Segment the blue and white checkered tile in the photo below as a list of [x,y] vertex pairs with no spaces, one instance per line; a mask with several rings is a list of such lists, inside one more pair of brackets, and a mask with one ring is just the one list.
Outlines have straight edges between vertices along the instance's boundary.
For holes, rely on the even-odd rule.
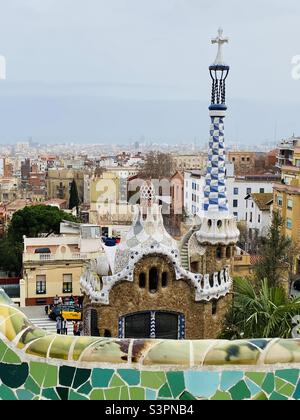
[[211,120],[210,135],[207,171],[204,190],[204,211],[218,211],[223,212],[228,211],[228,203],[226,191],[225,178],[226,169],[225,168],[225,159],[224,126],[224,119],[221,117],[212,117]]

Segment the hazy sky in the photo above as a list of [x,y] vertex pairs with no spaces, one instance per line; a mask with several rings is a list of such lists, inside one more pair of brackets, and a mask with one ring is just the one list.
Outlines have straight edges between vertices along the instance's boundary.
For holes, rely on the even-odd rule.
[[292,56],[300,55],[300,2],[296,0],[253,0],[249,2],[235,0],[0,0],[0,53],[7,59],[7,81],[0,81],[0,142],[12,141],[32,136],[37,140],[124,141],[142,136],[169,141],[187,141],[196,138],[202,143],[207,140],[209,124],[207,109],[210,96],[210,81],[207,68],[215,59],[216,47],[209,44],[211,37],[216,36],[218,27],[223,26],[225,35],[229,36],[230,44],[225,47],[225,57],[232,69],[227,90],[229,106],[227,140],[247,143],[273,141],[277,126],[277,138],[300,132],[300,81],[292,80]]

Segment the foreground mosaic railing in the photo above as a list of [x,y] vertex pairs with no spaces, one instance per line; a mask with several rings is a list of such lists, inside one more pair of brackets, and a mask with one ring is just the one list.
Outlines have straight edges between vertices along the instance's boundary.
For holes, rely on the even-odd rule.
[[268,399],[300,399],[300,340],[256,340],[231,342],[219,340],[192,341],[144,340],[127,340],[81,337],[55,336],[33,326],[22,313],[12,305],[4,292],[0,290],[0,400],[37,400],[41,399],[56,400],[145,400],[177,400],[218,399],[238,400],[247,399],[259,400]]

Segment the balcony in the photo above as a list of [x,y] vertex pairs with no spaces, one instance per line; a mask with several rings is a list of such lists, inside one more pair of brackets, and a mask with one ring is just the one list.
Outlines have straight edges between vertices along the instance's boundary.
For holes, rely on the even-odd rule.
[[51,254],[40,254],[24,253],[23,256],[23,262],[50,262],[68,260],[86,260],[92,258],[91,254],[78,253],[74,253],[70,254],[70,253],[65,254],[61,253]]

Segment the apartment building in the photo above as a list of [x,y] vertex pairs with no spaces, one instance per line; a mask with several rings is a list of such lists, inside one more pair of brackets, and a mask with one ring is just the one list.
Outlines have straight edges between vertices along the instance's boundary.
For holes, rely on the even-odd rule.
[[40,305],[44,305],[53,303],[53,299],[56,295],[64,297],[76,296],[80,296],[81,294],[79,281],[87,263],[91,260],[96,259],[104,254],[101,236],[101,231],[98,225],[81,225],[74,223],[63,223],[61,226],[60,235],[43,238],[30,238],[24,237],[23,268],[23,278],[21,282],[20,298],[22,306]]
[[[294,243],[300,246],[300,138],[294,138],[280,142],[277,165],[281,170],[281,180],[274,185],[274,210],[280,213],[284,221],[283,232],[294,241]],[[300,276],[300,255],[298,255],[295,260],[294,273]]]

